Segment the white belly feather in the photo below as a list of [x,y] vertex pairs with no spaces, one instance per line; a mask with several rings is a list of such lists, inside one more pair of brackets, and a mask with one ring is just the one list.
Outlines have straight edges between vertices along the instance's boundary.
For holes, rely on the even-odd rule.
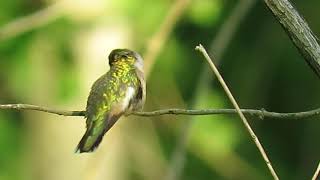
[[122,107],[123,109],[127,109],[129,105],[130,100],[132,99],[135,93],[135,89],[133,87],[129,87],[126,92],[125,96],[122,102]]

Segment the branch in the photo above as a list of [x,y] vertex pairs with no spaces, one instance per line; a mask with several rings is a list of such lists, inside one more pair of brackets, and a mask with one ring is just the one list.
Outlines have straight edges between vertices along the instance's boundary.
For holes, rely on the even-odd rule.
[[66,116],[85,116],[85,111],[67,111],[51,109],[46,107],[39,106],[28,104],[2,104],[1,106],[0,104],[0,109],[7,109],[24,110],[28,110],[39,111],[54,114]]
[[292,5],[289,0],[263,0],[267,6],[271,11],[276,18],[280,23],[291,39],[296,47],[309,65],[314,71],[320,79],[320,47],[317,41],[317,38],[309,27],[306,21],[300,16],[298,11]]
[[319,178],[320,172],[320,161],[318,165],[318,166],[312,178],[312,180],[317,180],[318,176]]
[[[233,38],[235,33],[246,16],[257,0],[240,0],[236,5],[230,14],[226,19],[219,29],[214,39],[211,44],[210,48],[210,52],[214,52],[216,59],[220,61],[226,49],[230,42]],[[193,124],[193,119],[189,119],[184,123],[178,138],[177,143],[170,158],[170,164],[164,180],[177,180],[181,179],[182,174],[185,167],[186,161],[186,150],[188,142],[189,141]],[[203,68],[202,72],[200,73],[200,77],[197,83],[195,91],[195,96],[191,106],[195,106],[197,99],[200,95],[202,89],[207,89],[208,82],[214,78],[207,75],[210,73],[208,68]],[[230,177],[228,172],[222,172],[218,170],[219,174],[225,177]],[[219,168],[224,169],[223,165],[220,163]],[[217,60],[215,64],[217,65]]]
[[[132,115],[149,117],[150,116],[171,115],[211,115],[232,114],[237,114],[237,113],[236,109],[203,109],[199,110],[177,109],[162,109],[164,110],[159,110],[147,112],[136,112],[132,113]],[[248,115],[248,116],[257,117],[262,120],[266,118],[279,119],[288,119],[295,120],[308,118],[320,115],[320,108],[308,111],[291,113],[285,113],[273,112],[267,111],[263,109],[259,110],[253,109],[241,109],[241,113]]]
[[217,78],[227,95],[229,99],[235,108],[240,117],[251,136],[261,154],[266,163],[267,167],[269,168],[270,172],[275,180],[277,180],[279,179],[275,171],[272,166],[271,162],[268,157],[263,147],[258,138],[245,117],[241,110],[239,106],[229,89],[218,70],[207,53],[204,47],[200,44],[200,45],[196,47],[196,50],[199,50],[203,55],[209,64],[212,70],[215,74]]
[[[185,109],[171,108],[173,109],[165,109],[146,112],[133,112],[128,115],[132,115],[146,117],[166,115],[212,115],[233,114],[237,114],[237,111],[234,109],[203,109],[199,110]],[[262,120],[266,118],[279,119],[288,119],[295,120],[308,118],[320,115],[320,108],[312,110],[300,112],[288,113],[283,113],[267,111],[263,109],[259,110],[255,109],[241,109],[242,113],[253,117],[257,117]],[[28,110],[44,112],[58,115],[67,116],[85,116],[85,111],[69,111],[52,109],[45,107],[27,104],[0,104],[0,109]]]

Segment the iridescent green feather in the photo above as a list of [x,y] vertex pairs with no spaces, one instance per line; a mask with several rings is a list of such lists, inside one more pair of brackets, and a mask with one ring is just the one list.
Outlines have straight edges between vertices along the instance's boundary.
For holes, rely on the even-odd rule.
[[[127,89],[132,86],[136,90],[135,95],[140,86],[140,83],[133,65],[128,63],[123,62],[119,62],[112,67],[109,72],[99,78],[93,85],[87,102],[86,117],[87,130],[85,135],[79,144],[78,149],[81,152],[86,152],[94,150],[98,145],[102,139],[103,135],[110,129],[115,122],[122,114],[112,114],[111,112],[114,105],[121,103],[125,97]],[[126,110],[119,110],[123,113]]]

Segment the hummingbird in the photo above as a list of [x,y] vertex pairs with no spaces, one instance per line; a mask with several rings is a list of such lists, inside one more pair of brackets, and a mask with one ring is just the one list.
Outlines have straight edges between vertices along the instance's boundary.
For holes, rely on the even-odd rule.
[[145,101],[146,93],[146,83],[144,78],[143,63],[143,59],[137,52],[127,49],[115,49],[108,55],[110,70],[93,83],[87,102],[86,111],[85,119],[86,117],[86,132],[78,144],[76,152],[82,153],[85,152],[93,152],[98,147],[102,140],[104,135],[117,121],[122,115],[125,115],[131,112],[142,110]]

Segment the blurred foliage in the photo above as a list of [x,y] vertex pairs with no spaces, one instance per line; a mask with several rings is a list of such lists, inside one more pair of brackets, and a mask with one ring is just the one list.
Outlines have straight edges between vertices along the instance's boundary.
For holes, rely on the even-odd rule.
[[[209,116],[169,116],[153,117],[130,121],[123,120],[105,137],[104,144],[97,152],[91,155],[81,155],[73,154],[73,148],[84,131],[84,121],[33,112],[17,111],[0,111],[0,180],[39,179],[162,179],[165,175],[181,132],[187,120],[193,120],[187,147],[186,163],[181,179],[272,179],[264,162],[238,117],[229,115]],[[93,81],[108,69],[107,56],[111,49],[125,47],[137,50],[143,54],[152,35],[158,30],[174,1],[170,0],[147,1],[143,0],[130,1],[120,0],[67,1],[13,0],[0,2],[0,29],[8,23],[57,3],[61,3],[59,17],[44,25],[14,37],[2,40],[0,44],[0,103],[26,103],[37,104],[64,109],[84,109],[89,89]],[[240,25],[220,62],[220,70],[242,108],[264,108],[271,111],[284,112],[302,111],[320,107],[320,81],[304,61],[287,36],[260,0],[255,5]],[[193,0],[175,27],[173,32],[159,54],[148,81],[148,92],[146,110],[175,107],[188,108],[230,108],[231,106],[220,86],[213,78],[203,86],[199,87],[200,75],[207,68],[204,60],[193,48],[200,42],[209,48],[218,31],[239,1],[233,0]],[[319,157],[320,146],[316,138],[320,136],[318,117],[310,119],[298,120],[252,119],[249,120],[263,144],[280,177],[284,179],[309,179],[314,171]],[[319,1],[312,0],[294,2],[316,34],[320,35],[320,22],[318,16]],[[211,72],[204,76],[214,76]]]

